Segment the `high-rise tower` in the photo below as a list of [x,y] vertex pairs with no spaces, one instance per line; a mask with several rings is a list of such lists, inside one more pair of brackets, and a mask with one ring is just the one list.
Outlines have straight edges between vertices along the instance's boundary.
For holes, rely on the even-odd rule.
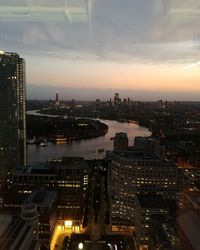
[[59,106],[59,99],[58,92],[57,90],[56,95],[55,106]]
[[7,172],[11,169],[17,168],[26,165],[26,134],[25,99],[25,60],[15,53],[4,52],[0,51],[0,181],[3,180]]

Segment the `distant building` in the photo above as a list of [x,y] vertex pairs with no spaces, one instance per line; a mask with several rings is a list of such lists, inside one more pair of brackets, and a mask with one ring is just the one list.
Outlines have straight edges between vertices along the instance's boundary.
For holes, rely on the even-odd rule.
[[51,100],[50,98],[49,103],[49,107],[52,109],[56,109],[60,107],[60,104],[58,92],[56,92],[56,95],[54,100]]
[[49,102],[49,106],[51,109],[54,105],[54,101],[50,99]]
[[109,102],[109,106],[112,107],[112,99],[110,97]]
[[120,96],[119,98],[119,93],[115,93],[114,98],[114,105],[119,105],[121,101]]
[[152,137],[141,137],[139,136],[134,138],[134,148],[138,150],[140,150],[151,153],[154,153],[160,156],[162,155],[162,148],[160,144],[160,142],[159,140]]
[[22,167],[26,165],[26,121],[25,98],[25,60],[15,53],[5,52],[0,52],[0,160],[0,190],[3,182],[5,180],[7,171],[14,169],[18,167]]
[[59,104],[59,99],[58,92],[56,92],[56,95],[55,106],[57,106],[58,108]]
[[124,105],[125,104],[127,104],[127,99],[125,97],[123,100]]
[[118,100],[119,98],[119,93],[115,93],[114,100]]
[[114,150],[126,150],[128,147],[128,137],[126,133],[120,132],[121,133],[116,133],[115,137],[114,138],[114,146],[113,144]]

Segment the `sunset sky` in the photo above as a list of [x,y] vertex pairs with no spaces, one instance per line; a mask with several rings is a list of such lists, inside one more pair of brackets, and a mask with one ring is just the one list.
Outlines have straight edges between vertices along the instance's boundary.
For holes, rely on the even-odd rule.
[[[77,92],[75,97],[66,92],[61,97],[70,99],[75,98],[81,99],[86,98],[85,92],[92,93],[86,97],[91,100],[100,94],[102,99],[107,98],[100,89],[107,89],[115,91],[124,90],[130,94],[135,91],[139,93],[138,99],[142,99],[142,92],[151,92],[150,100],[159,97],[159,93],[166,98],[175,98],[174,93],[181,93],[176,99],[200,100],[200,33],[199,29],[200,17],[200,2],[196,0],[93,0],[37,0],[33,1],[17,0],[0,0],[0,50],[19,52],[27,61],[28,98],[52,98],[50,88],[56,88],[60,89],[75,88]],[[46,88],[46,94],[41,96],[41,88]],[[153,98],[152,92],[156,93]]]

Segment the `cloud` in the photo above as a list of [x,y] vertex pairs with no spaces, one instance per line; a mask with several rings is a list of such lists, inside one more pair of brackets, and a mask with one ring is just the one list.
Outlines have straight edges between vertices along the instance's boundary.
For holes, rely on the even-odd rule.
[[189,65],[188,65],[184,67],[183,66],[183,70],[189,70],[193,68],[195,68],[199,66],[200,66],[200,61]]
[[[182,15],[177,21],[177,12],[180,16],[183,8],[191,14],[191,10],[198,7],[198,0],[122,0],[87,0],[68,1],[69,7],[73,8],[76,1],[76,7],[82,10],[88,17],[85,22],[81,19],[70,23],[67,17],[62,13],[56,14],[57,8],[65,10],[65,0],[57,2],[50,0],[34,1],[34,6],[49,7],[55,8],[55,15],[51,18],[46,14],[38,13],[37,19],[26,21],[30,16],[25,13],[22,19],[22,13],[12,15],[13,21],[7,21],[5,11],[0,13],[0,17],[3,22],[0,22],[0,44],[4,49],[15,50],[37,53],[50,53],[56,57],[63,55],[74,57],[83,57],[87,54],[98,60],[112,60],[122,62],[125,60],[138,60],[148,62],[187,60],[196,61],[195,54],[198,50],[198,45],[200,39],[198,16],[195,12],[192,15],[192,19],[184,19]],[[26,6],[27,1],[23,0],[19,1],[10,0],[9,5],[13,7],[14,13],[16,8],[20,6]],[[0,0],[2,6],[8,6],[8,1]],[[171,10],[179,10],[175,12]]]

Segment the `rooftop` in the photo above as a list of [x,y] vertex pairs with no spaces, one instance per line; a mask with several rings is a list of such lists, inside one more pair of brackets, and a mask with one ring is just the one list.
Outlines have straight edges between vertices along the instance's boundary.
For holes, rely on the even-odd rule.
[[84,162],[84,158],[80,157],[63,157],[61,158],[53,159],[49,162],[49,166],[61,166],[68,169],[73,169],[80,168],[81,166]]
[[127,134],[123,132],[119,132],[121,133],[116,133],[115,138],[128,138]]
[[200,213],[196,211],[193,209],[188,209],[188,210],[181,213],[177,218],[178,227],[179,227],[181,231],[193,247],[193,249],[200,249],[200,243],[199,239],[200,233],[200,226],[199,228],[200,222]]
[[117,156],[131,159],[138,160],[161,160],[160,157],[155,154],[141,151],[139,150],[133,150],[129,151],[113,151],[112,154],[117,155]]
[[13,171],[16,175],[19,174],[21,175],[22,173],[25,174],[32,174],[49,175],[55,175],[56,172],[55,169],[51,168],[45,163],[38,163],[38,164],[31,166],[27,166],[27,167],[23,169],[19,168],[21,169],[16,169]]
[[21,176],[22,170],[24,174],[30,174],[49,175],[54,175],[56,174],[56,170],[61,167],[63,169],[80,169],[82,165],[85,161],[84,158],[80,157],[61,157],[63,158],[59,158],[53,159],[50,161],[46,163],[38,163],[32,166],[29,166],[23,169],[18,169],[14,170],[15,174],[19,173]]
[[[4,224],[5,226],[5,220],[7,224],[6,227],[0,236],[0,249],[2,250],[6,250],[11,249],[14,243],[15,245],[15,249],[19,249],[24,240],[25,237],[31,229],[31,227],[26,224],[26,222],[18,218],[13,218],[10,220],[6,215],[4,219],[5,219]],[[1,217],[1,221],[3,219],[2,215]],[[19,234],[19,232],[24,232],[21,234]],[[2,229],[2,225],[1,223],[1,227]]]
[[3,62],[4,64],[4,60],[5,58],[5,62],[9,62],[14,60],[14,61],[19,59],[20,58],[18,54],[16,53],[11,52],[7,52],[0,50],[0,62]]
[[51,207],[55,200],[57,195],[56,191],[46,190],[37,190],[33,192],[27,197],[27,198],[24,203],[34,203],[41,207]]

